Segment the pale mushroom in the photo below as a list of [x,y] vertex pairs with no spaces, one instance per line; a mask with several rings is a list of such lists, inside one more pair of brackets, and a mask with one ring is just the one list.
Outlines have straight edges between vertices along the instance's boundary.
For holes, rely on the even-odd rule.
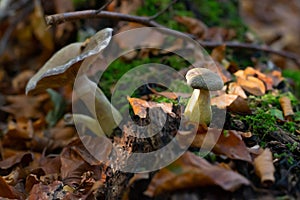
[[224,84],[220,76],[216,73],[215,73],[208,69],[204,68],[194,68],[190,70],[186,73],[187,84],[194,89],[191,97],[187,105],[185,110],[184,115],[188,120],[199,123],[200,124],[204,124],[209,125],[211,121],[212,115],[210,99],[210,91],[214,91],[222,89]]

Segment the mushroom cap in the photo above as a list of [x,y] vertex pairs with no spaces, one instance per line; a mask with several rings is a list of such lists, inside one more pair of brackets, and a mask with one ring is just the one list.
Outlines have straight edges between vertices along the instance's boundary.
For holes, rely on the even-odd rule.
[[211,71],[211,70],[204,68],[194,68],[190,70],[189,70],[186,75],[187,83],[190,86],[195,89],[203,89],[211,91],[221,90],[224,84],[221,78],[218,74]]

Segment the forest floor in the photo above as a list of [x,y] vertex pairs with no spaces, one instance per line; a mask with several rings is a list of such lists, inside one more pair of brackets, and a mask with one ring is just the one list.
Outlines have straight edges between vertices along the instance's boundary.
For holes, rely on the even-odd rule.
[[[271,12],[266,4],[258,5],[254,2],[246,0],[183,1],[157,0],[142,1],[138,0],[113,1],[105,7],[105,11],[141,16],[155,16],[155,22],[171,29],[187,33],[201,43],[210,60],[200,63],[192,63],[173,53],[170,49],[191,52],[192,48],[177,40],[161,37],[159,32],[152,32],[148,39],[153,42],[173,42],[168,52],[151,48],[139,49],[121,56],[105,67],[104,59],[96,60],[88,72],[89,78],[101,75],[98,85],[108,99],[113,99],[115,88],[120,89],[114,105],[120,113],[128,111],[129,118],[125,118],[115,127],[111,127],[111,132],[104,129],[107,137],[96,133],[91,120],[84,118],[87,126],[79,127],[70,118],[75,106],[81,103],[73,93],[73,76],[78,70],[78,60],[69,66],[67,58],[73,61],[83,55],[95,40],[105,40],[95,36],[97,31],[108,27],[113,28],[113,34],[144,27],[142,24],[112,19],[82,19],[49,27],[44,20],[44,15],[88,9],[97,9],[104,5],[96,1],[85,2],[78,0],[30,2],[17,0],[13,5],[1,5],[0,30],[0,197],[14,199],[158,199],[300,199],[300,78],[298,25],[285,25],[296,23],[294,19],[299,19],[300,7],[295,1],[275,1]],[[149,63],[157,63],[171,67],[180,77],[184,77],[189,70],[198,65],[211,69],[223,79],[224,86],[221,90],[211,93],[212,122],[209,124],[190,122],[184,112],[193,90],[185,85],[167,70],[160,70],[158,74],[166,76],[175,84],[176,91],[151,81],[139,86],[130,94],[126,89],[135,79],[120,84],[116,83],[134,68]],[[128,154],[155,152],[171,142],[175,135],[181,154],[171,149],[154,158],[140,158],[138,162],[123,163],[125,154],[119,155],[117,149]],[[38,69],[54,69],[59,62],[68,70],[58,70],[58,74],[44,72],[37,74]],[[136,75],[141,80],[161,77],[150,70]],[[133,137],[137,134],[153,135],[154,127],[160,127],[155,136],[144,138]],[[143,170],[139,168],[141,163],[150,163],[153,170]],[[133,34],[127,41],[117,40],[118,47],[136,39]],[[59,49],[75,42],[81,42],[62,53]],[[29,90],[26,86],[32,77],[39,77]],[[56,51],[60,58],[46,64]],[[101,58],[107,56],[107,52],[98,51]],[[126,165],[127,172],[117,170]],[[97,155],[109,160],[98,160]],[[89,133],[81,136],[82,129]],[[264,47],[277,50],[270,51]],[[162,163],[171,158],[167,164]]]

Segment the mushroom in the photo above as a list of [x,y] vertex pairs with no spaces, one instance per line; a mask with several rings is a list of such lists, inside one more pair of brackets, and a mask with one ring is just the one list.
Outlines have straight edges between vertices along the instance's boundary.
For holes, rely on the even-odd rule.
[[187,105],[185,111],[183,115],[191,121],[196,122],[200,124],[204,124],[209,125],[211,121],[212,113],[210,103],[210,96],[209,91],[214,91],[222,89],[224,84],[220,76],[208,69],[204,68],[193,68],[187,72],[186,77],[188,85],[194,89],[191,97]]

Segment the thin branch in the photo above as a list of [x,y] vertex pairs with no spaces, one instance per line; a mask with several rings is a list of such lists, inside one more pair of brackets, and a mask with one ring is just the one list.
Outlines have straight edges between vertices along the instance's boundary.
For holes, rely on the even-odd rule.
[[175,4],[178,0],[173,0],[173,1],[169,3],[167,7],[162,10],[158,12],[154,15],[149,17],[148,19],[150,20],[154,20],[155,19],[161,15],[169,9],[170,9],[171,5],[172,7],[174,3]]
[[[124,14],[116,12],[102,11],[99,13],[97,13],[97,10],[87,10],[83,11],[70,12],[52,15],[46,17],[46,23],[49,25],[57,25],[65,22],[77,20],[81,19],[100,18],[104,18],[116,20],[121,21],[125,21],[138,23],[146,26],[155,27],[165,28],[164,31],[180,37],[186,36],[195,39],[193,35],[183,33],[167,28],[160,24],[156,22],[150,17],[146,17]],[[265,52],[285,57],[292,60],[300,67],[300,56],[294,53],[286,51],[276,50],[264,45],[259,45],[247,43],[231,42],[223,42],[205,41],[201,41],[197,40],[203,47],[212,48],[222,45],[225,45],[229,48],[241,49],[245,49]]]
[[107,7],[113,0],[108,0],[103,6],[96,11],[97,15],[99,13]]

